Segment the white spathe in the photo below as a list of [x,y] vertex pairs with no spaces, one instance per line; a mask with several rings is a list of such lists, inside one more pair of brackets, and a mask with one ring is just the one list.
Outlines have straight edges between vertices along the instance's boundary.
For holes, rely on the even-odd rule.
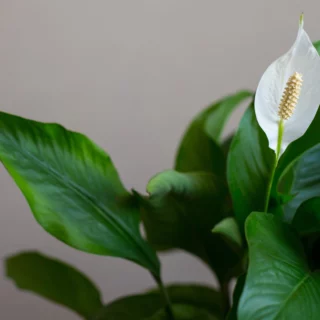
[[269,147],[276,151],[278,138],[278,130],[280,118],[278,114],[278,107],[288,79],[296,72],[302,74],[303,82],[299,99],[293,114],[288,120],[284,120],[284,130],[282,138],[282,143],[280,151],[280,155],[283,153],[290,143],[302,136],[306,131],[314,118],[320,103],[320,57],[303,27],[301,22],[296,40],[290,50],[284,55],[275,61],[267,68],[260,81],[256,92],[255,101],[255,111],[258,123],[265,132],[269,142]]

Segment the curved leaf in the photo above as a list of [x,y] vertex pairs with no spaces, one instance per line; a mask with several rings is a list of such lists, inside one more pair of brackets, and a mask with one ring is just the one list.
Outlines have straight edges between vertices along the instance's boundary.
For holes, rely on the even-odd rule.
[[284,205],[284,216],[287,221],[292,221],[297,210],[301,205],[301,204],[310,199],[316,197],[320,197],[320,165],[319,161],[320,155],[320,143],[304,153],[296,162],[293,169],[293,178],[291,183],[290,194],[292,195],[292,199]]
[[249,247],[249,267],[245,287],[239,303],[238,316],[238,320],[245,320],[249,319],[256,320],[305,319],[314,320],[318,319],[320,312],[320,273],[316,272],[311,272],[307,263],[302,246],[295,232],[286,224],[282,222],[273,215],[255,212],[250,215],[246,222],[246,235]]
[[[206,311],[201,309],[196,308],[192,306],[186,305],[173,305],[173,309],[174,317],[175,320],[219,320],[215,316],[211,315]],[[167,315],[166,311],[164,309],[159,311],[156,314],[149,318],[145,319],[146,320],[170,320]]]
[[131,260],[149,269],[155,274],[159,274],[159,262],[154,252],[142,238],[139,231],[139,211],[136,204],[132,202],[131,196],[124,188],[109,156],[86,137],[78,133],[69,131],[56,124],[47,124],[29,120],[4,113],[0,113],[0,159],[26,198],[35,217],[43,228],[57,238],[69,245],[80,250],[92,253],[120,257]]
[[147,188],[150,197],[142,197],[137,194],[140,199],[143,213],[142,216],[149,242],[158,250],[162,250],[174,248],[181,248],[196,255],[208,264],[217,274],[220,281],[228,279],[234,275],[233,267],[236,266],[241,258],[238,253],[233,251],[223,237],[218,234],[212,234],[211,228],[225,216],[225,203],[227,195],[227,190],[222,178],[220,179],[209,173],[198,172],[192,173],[181,173],[169,170],[155,176],[150,181]]
[[271,174],[271,168],[274,161],[275,154],[268,146],[268,142],[264,133],[258,124],[254,113],[253,104],[245,113],[242,119],[238,130],[233,140],[229,153],[227,167],[227,175],[230,192],[232,197],[235,215],[238,221],[242,227],[247,216],[253,211],[263,211],[267,191],[267,187]]
[[235,218],[231,217],[227,217],[222,220],[217,224],[215,226],[212,230],[213,233],[216,233],[221,235],[227,239],[232,244],[239,249],[242,248],[242,238],[240,230]]
[[[156,314],[162,314],[164,303],[161,293],[157,290],[148,293],[121,298],[102,308],[91,320],[108,320],[112,319],[131,320],[135,320],[148,319],[153,316],[159,316]],[[174,305],[187,305],[194,308],[198,308],[209,314],[216,316],[218,320],[221,319],[222,309],[222,299],[220,294],[214,290],[210,288],[198,285],[172,285],[167,287],[167,290],[171,300]]]
[[252,93],[248,91],[241,91],[233,95],[228,96],[216,103],[210,106],[195,117],[187,129],[182,139],[176,156],[175,169],[182,172],[199,171],[206,171],[221,175],[224,175],[225,169],[225,162],[223,154],[219,146],[221,134],[225,124],[231,114],[240,103],[252,96]]
[[72,267],[57,260],[49,258],[36,252],[25,252],[10,257],[6,259],[6,275],[13,280],[18,288],[25,290],[30,291],[61,305],[66,306],[82,316],[86,319],[102,307],[100,292],[88,278],[80,272]]
[[280,159],[275,174],[274,183],[274,187],[278,188],[279,183],[281,183],[281,180],[286,173],[296,162],[300,158],[310,149],[314,147],[320,143],[319,127],[320,125],[320,108],[318,111],[313,121],[306,132],[302,137],[290,144],[288,148]]

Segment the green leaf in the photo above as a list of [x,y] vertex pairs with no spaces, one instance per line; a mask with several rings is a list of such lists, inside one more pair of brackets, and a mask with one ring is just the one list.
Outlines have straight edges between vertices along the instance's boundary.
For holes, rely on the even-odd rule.
[[237,314],[239,302],[245,283],[246,278],[246,274],[242,274],[237,280],[237,281],[233,294],[233,303],[231,308],[228,314],[227,319],[228,320],[236,320],[238,319]]
[[240,230],[235,218],[231,217],[227,217],[222,220],[217,224],[215,226],[211,232],[219,234],[226,238],[229,242],[235,246],[235,247],[240,248],[242,247],[242,238]]
[[218,145],[220,141],[221,134],[225,124],[231,114],[240,103],[252,96],[252,93],[247,91],[242,91],[232,95],[231,95],[212,105],[203,111],[191,122],[182,139],[176,156],[175,169],[182,172],[199,171],[206,171],[221,175],[224,175],[225,169],[225,162],[223,153]]
[[7,114],[0,113],[0,159],[26,198],[36,219],[43,228],[57,238],[69,245],[80,250],[92,253],[126,258],[147,268],[155,274],[159,274],[159,262],[154,251],[142,238],[139,231],[139,222],[140,218],[139,209],[123,186],[109,156],[84,135],[66,130],[60,125],[42,123]]
[[302,204],[298,209],[292,221],[292,225],[296,228],[301,235],[307,235],[320,232],[320,197],[310,199]]
[[30,291],[71,309],[80,315],[87,319],[91,315],[101,308],[102,304],[99,290],[95,286],[88,278],[79,271],[66,264],[54,259],[49,258],[36,252],[25,252],[10,257],[6,259],[6,275],[15,282],[16,286],[24,290]]
[[142,216],[149,242],[158,250],[165,250],[173,248],[181,248],[198,256],[210,266],[217,274],[218,278],[222,281],[228,279],[234,275],[232,270],[238,263],[240,258],[239,254],[230,249],[228,245],[221,235],[211,233],[212,227],[224,217],[225,208],[224,207],[227,195],[227,190],[222,178],[220,179],[209,173],[198,172],[196,173],[181,173],[170,170],[159,174],[151,179],[147,187],[149,197],[143,197],[136,194],[140,200],[142,208]]
[[312,198],[320,196],[320,165],[319,161],[320,155],[320,143],[304,153],[296,162],[292,172],[294,172],[293,179],[291,183],[290,193],[293,197],[289,202],[285,204],[284,209],[284,216],[287,221],[292,221],[297,210],[304,202]]
[[[182,305],[174,305],[173,307],[174,319],[177,320],[217,320],[219,319],[214,316],[209,314],[207,311],[193,307],[194,306]],[[151,317],[144,320],[170,320],[167,315],[165,309],[161,310]]]
[[320,312],[320,274],[310,270],[304,254],[303,248],[298,237],[293,229],[273,215],[254,212],[248,218],[246,222],[246,235],[249,247],[249,267],[245,287],[239,305],[238,314],[239,320],[256,319],[272,320],[289,319],[299,319],[318,320]]
[[235,215],[242,229],[242,227],[246,218],[252,211],[259,210],[263,211],[267,192],[267,187],[271,174],[271,168],[274,161],[275,154],[273,150],[269,149],[266,135],[259,126],[255,116],[253,105],[245,112],[238,130],[234,137],[229,153],[227,167],[227,172],[228,182],[232,198]]
[[304,135],[295,141],[291,143],[283,155],[280,159],[275,173],[274,182],[274,187],[279,189],[279,185],[284,177],[301,157],[309,150],[319,144],[320,144],[319,125],[320,127],[320,109],[318,109],[314,119]]
[[[164,307],[164,302],[162,296],[159,291],[155,290],[148,293],[121,298],[102,308],[92,320],[121,320],[135,320],[148,319],[158,313],[161,314]],[[204,311],[208,314],[214,315],[220,320],[222,316],[222,298],[220,294],[214,290],[210,288],[198,285],[172,285],[167,288],[168,293],[173,304],[183,305],[187,305],[194,308],[198,308]]]
[[[181,304],[188,305],[203,309],[219,317],[221,317],[223,313],[223,299],[220,293],[211,288],[197,284],[180,284],[176,285],[171,285],[167,287],[168,293],[172,302],[176,304]],[[157,289],[151,292],[158,292],[159,295],[160,293]]]

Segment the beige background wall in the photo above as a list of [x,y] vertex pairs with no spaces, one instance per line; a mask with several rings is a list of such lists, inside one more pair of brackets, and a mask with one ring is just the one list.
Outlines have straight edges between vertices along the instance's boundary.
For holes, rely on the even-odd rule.
[[[313,40],[320,39],[320,5],[318,1],[273,0],[266,1],[252,0],[235,1],[193,0],[17,0],[0,0],[0,105],[2,110],[42,121],[59,122],[71,129],[84,132],[110,153],[126,185],[143,191],[146,183],[152,175],[171,166],[178,139],[191,117],[213,100],[242,88],[254,88],[267,65],[290,47],[295,37],[300,11],[305,11],[305,26]],[[142,290],[154,285],[148,273],[137,266],[119,259],[99,257],[79,252],[67,247],[44,232],[35,222],[22,196],[3,168],[0,167],[0,258],[24,249],[36,249],[69,262],[85,272],[99,284],[107,301],[126,293]],[[35,296],[17,291],[2,275],[0,281],[0,317],[7,320],[28,319],[78,319],[71,312],[55,306]],[[162,257],[165,281],[195,281],[211,284],[212,277],[206,268],[191,256],[181,253]],[[238,123],[240,111],[229,125],[229,132]]]

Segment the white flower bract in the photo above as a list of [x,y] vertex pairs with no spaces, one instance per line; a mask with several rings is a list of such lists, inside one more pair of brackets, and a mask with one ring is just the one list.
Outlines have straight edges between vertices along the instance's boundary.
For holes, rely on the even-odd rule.
[[283,118],[283,131],[281,147],[279,156],[283,153],[290,143],[300,137],[304,134],[314,118],[320,103],[320,57],[303,27],[303,21],[300,25],[297,37],[291,49],[284,55],[275,61],[267,68],[260,81],[256,92],[255,101],[255,111],[258,123],[265,133],[268,139],[270,148],[277,151],[279,121],[280,123],[279,109],[288,81],[293,75],[297,74],[301,75],[303,79],[303,83],[299,89],[299,95],[296,100],[294,107],[289,117]]

